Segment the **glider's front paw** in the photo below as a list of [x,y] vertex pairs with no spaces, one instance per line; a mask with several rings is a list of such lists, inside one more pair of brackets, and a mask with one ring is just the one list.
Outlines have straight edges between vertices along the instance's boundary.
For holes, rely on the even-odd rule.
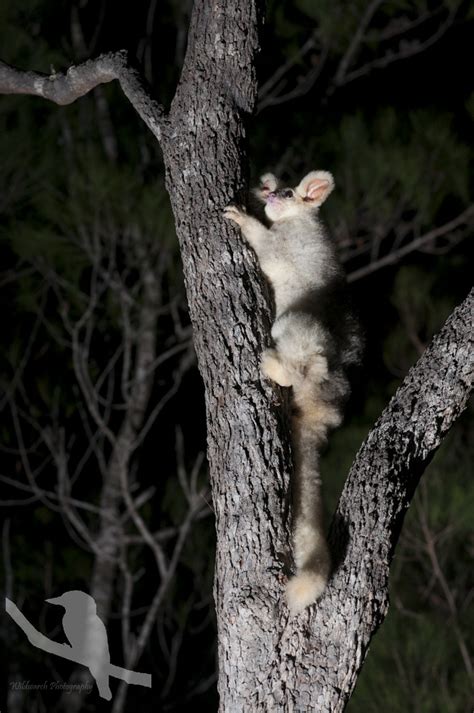
[[223,212],[224,218],[229,219],[241,227],[246,220],[247,216],[243,208],[240,208],[234,205],[227,205]]

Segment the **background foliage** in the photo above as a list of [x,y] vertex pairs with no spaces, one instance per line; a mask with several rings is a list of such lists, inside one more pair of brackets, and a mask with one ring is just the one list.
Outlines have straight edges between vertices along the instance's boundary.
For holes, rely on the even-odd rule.
[[[138,311],[144,298],[138,268],[131,258],[134,235],[145,236],[149,262],[160,272],[160,303],[156,318],[156,354],[177,346],[178,352],[155,372],[149,408],[166,396],[166,402],[129,465],[135,488],[155,489],[140,511],[151,530],[178,529],[187,507],[177,474],[197,466],[199,482],[205,483],[206,469],[199,456],[206,446],[202,387],[191,352],[178,350],[190,336],[177,246],[158,147],[116,86],[108,86],[64,109],[25,96],[0,98],[0,227],[2,342],[0,349],[1,411],[0,487],[3,524],[3,590],[50,636],[61,638],[59,622],[43,599],[71,588],[89,589],[93,566],[92,552],[74,538],[62,514],[43,503],[27,480],[25,453],[37,473],[36,483],[46,492],[57,493],[57,468],[44,446],[44,433],[66,433],[70,464],[78,466],[89,444],[64,316],[79,320],[91,280],[91,257],[82,236],[95,235],[118,271]],[[248,128],[252,176],[270,168],[290,182],[314,167],[332,170],[338,187],[323,211],[350,275],[364,270],[352,288],[367,336],[366,368],[357,385],[345,425],[333,435],[323,462],[328,517],[334,508],[347,470],[361,442],[402,379],[454,306],[467,294],[472,273],[472,223],[470,219],[442,232],[471,205],[474,95],[467,58],[472,30],[472,7],[454,2],[316,2],[269,2],[259,69],[261,86],[257,115]],[[427,471],[407,517],[391,575],[391,610],[372,646],[348,711],[374,711],[470,712],[474,672],[469,652],[473,623],[472,510],[473,410],[459,421]],[[48,0],[4,1],[0,8],[1,58],[13,65],[48,72],[110,49],[128,48],[138,59],[165,104],[171,100],[183,58],[190,2],[140,2],[131,12],[129,3]],[[213,527],[210,500],[204,497],[204,509],[185,544],[139,668],[153,673],[153,693],[130,689],[127,703],[147,710],[216,709],[213,612],[212,608]],[[11,693],[13,680],[68,680],[71,667],[48,663],[3,616],[0,620],[0,638],[4,646],[0,708],[13,712],[52,710],[60,698],[50,692]],[[97,305],[88,365],[96,379],[107,369],[123,338],[119,296],[109,283]],[[143,543],[128,551],[128,564],[137,576],[132,608],[134,626],[140,623],[157,579],[153,558]],[[101,477],[91,461],[74,484],[74,496],[94,506],[100,501]],[[122,653],[120,611],[125,585],[117,577],[109,626],[114,662]],[[439,227],[441,233],[381,268],[377,263]],[[120,407],[113,406],[109,423],[120,423]],[[84,521],[94,532],[94,514],[85,512]],[[91,694],[89,709],[101,710],[95,694]]]

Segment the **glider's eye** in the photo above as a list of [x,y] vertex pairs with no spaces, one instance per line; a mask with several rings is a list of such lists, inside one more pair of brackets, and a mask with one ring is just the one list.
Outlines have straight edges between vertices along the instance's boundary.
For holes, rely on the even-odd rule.
[[290,189],[285,189],[283,192],[283,197],[285,198],[289,198],[293,197],[293,191]]

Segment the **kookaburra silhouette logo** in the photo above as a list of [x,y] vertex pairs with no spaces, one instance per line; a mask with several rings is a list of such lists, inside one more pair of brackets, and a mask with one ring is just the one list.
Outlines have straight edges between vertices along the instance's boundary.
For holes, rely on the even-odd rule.
[[109,676],[116,677],[130,684],[151,687],[151,675],[128,670],[111,664],[106,629],[98,615],[95,601],[90,595],[78,590],[73,590],[55,598],[47,599],[46,602],[64,607],[65,611],[62,621],[64,632],[70,644],[60,644],[48,638],[35,629],[13,602],[6,597],[6,611],[24,632],[32,645],[45,651],[85,666],[89,669],[96,682],[100,697],[110,701],[112,696],[109,684]]

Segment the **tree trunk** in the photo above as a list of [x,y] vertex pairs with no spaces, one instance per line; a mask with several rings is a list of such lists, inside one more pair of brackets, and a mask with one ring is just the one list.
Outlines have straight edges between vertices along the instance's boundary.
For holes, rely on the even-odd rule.
[[265,690],[255,676],[268,679],[281,631],[275,625],[275,612],[282,592],[281,565],[276,559],[287,549],[288,531],[289,454],[283,431],[279,395],[260,377],[259,354],[268,342],[269,310],[255,258],[236,231],[225,224],[221,212],[244,183],[242,167],[245,162],[243,114],[252,110],[257,88],[253,64],[258,46],[256,2],[221,2],[210,4],[202,0],[195,2],[184,69],[169,116],[170,128],[163,132],[162,142],[169,189],[181,250],[196,352],[206,394],[208,454],[216,519],[217,543],[215,588],[220,662],[219,687],[222,710],[253,710],[256,687]]

